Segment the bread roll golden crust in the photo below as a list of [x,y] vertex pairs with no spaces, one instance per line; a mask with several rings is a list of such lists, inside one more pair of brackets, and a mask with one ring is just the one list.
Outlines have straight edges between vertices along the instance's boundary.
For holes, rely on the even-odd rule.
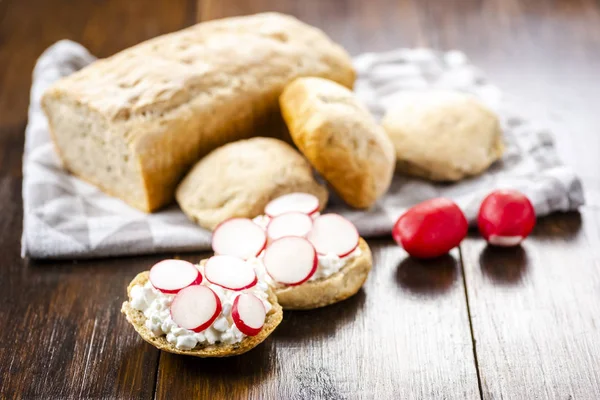
[[299,78],[286,87],[280,99],[282,113],[294,142],[315,168],[348,205],[358,208],[369,208],[388,190],[392,178],[395,164],[395,155],[393,144],[365,107],[361,105],[350,90],[334,82],[319,78]]

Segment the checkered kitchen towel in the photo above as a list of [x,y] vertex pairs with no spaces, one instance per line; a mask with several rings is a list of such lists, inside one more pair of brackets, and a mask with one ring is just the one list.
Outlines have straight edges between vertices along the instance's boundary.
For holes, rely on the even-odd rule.
[[[452,198],[462,207],[471,223],[475,217],[481,199],[492,189],[506,187],[521,190],[532,199],[538,216],[555,211],[572,210],[583,204],[583,193],[580,181],[569,168],[559,162],[550,133],[515,112],[515,102],[507,98],[458,52],[441,53],[423,49],[401,49],[391,52],[357,56],[354,61],[358,74],[356,93],[379,119],[387,108],[402,91],[435,88],[455,89],[470,92],[478,96],[500,115],[503,125],[507,150],[501,162],[496,163],[483,175],[454,184],[435,184],[420,180],[396,176],[388,193],[369,212],[350,210],[333,197],[328,211],[341,213],[354,222],[364,237],[388,234],[396,218],[408,207],[423,200],[439,196]],[[24,227],[21,254],[35,258],[85,258],[175,251],[204,250],[210,248],[210,233],[188,221],[176,205],[155,214],[146,214],[134,209],[63,171],[50,141],[46,119],[40,108],[40,96],[52,82],[85,66],[95,60],[81,45],[68,41],[61,41],[52,46],[40,57],[35,68],[29,112],[23,170]]]

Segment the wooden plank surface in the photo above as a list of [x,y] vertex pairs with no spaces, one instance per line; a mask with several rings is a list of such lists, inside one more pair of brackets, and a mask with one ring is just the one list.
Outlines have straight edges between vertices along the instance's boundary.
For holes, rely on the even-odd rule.
[[489,249],[476,235],[461,246],[480,376],[483,399],[597,399],[600,395],[600,260],[599,255],[600,155],[600,115],[597,111],[600,85],[597,80],[600,63],[600,3],[593,1],[576,1],[537,1],[533,2],[501,1],[484,2],[475,15],[475,8],[442,15],[441,10],[429,12],[430,27],[438,32],[439,44],[442,48],[461,48],[507,92],[516,96],[533,118],[544,118],[555,134],[559,154],[582,177],[588,204],[580,214],[557,215],[541,220],[534,236],[519,249],[504,251]]
[[486,247],[485,242],[478,238],[467,239],[462,248],[466,280],[484,399],[513,398],[548,399],[597,399],[600,392],[600,311],[600,214],[598,210],[589,209],[580,214],[559,215],[543,219],[536,229],[533,236],[520,247],[506,250]]
[[[189,398],[193,396],[219,398],[360,398],[477,399],[479,374],[483,398],[597,399],[600,392],[599,306],[600,228],[600,146],[597,79],[600,68],[600,4],[593,0],[456,0],[443,2],[432,0],[247,0],[136,0],[122,1],[13,0],[0,2],[0,202],[0,250],[2,257],[0,288],[4,302],[0,316],[0,398]],[[372,241],[376,266],[363,291],[346,302],[314,312],[289,312],[275,334],[256,350],[235,359],[200,360],[161,354],[140,340],[118,312],[127,281],[160,257],[125,258],[74,263],[33,263],[19,259],[22,211],[20,165],[31,71],[36,58],[50,44],[63,37],[78,41],[103,57],[145,39],[189,25],[195,21],[269,10],[287,12],[321,28],[353,54],[411,45],[462,50],[500,86],[551,119],[561,155],[583,178],[589,205],[581,214],[557,215],[541,221],[533,237],[519,251],[491,251],[474,235],[462,246],[464,278],[457,254],[423,265],[405,257],[405,253],[389,241]],[[469,311],[477,356],[474,361]]]
[[158,0],[130,1],[75,2],[58,0],[17,0],[0,3],[0,128],[0,251],[2,255],[0,291],[3,304],[0,310],[0,399],[79,399],[100,398],[145,399],[153,397],[159,351],[141,344],[139,338],[120,313],[120,306],[125,296],[124,289],[130,280],[156,258],[135,258],[69,263],[28,262],[20,258],[20,238],[22,227],[21,182],[21,161],[31,74],[35,60],[48,46],[58,40],[66,38],[81,42],[95,54],[105,56],[145,39],[180,28],[192,22],[189,17],[195,6],[188,13],[189,2],[177,0],[166,2]]

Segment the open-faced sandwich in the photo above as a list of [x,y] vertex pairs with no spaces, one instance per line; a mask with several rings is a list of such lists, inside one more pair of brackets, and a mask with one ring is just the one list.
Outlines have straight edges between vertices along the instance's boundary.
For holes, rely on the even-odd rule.
[[216,228],[213,234],[213,249],[217,255],[237,256],[252,262],[258,270],[264,267],[266,280],[273,288],[279,303],[285,309],[313,309],[341,301],[357,293],[367,278],[372,266],[372,259],[369,247],[360,236],[352,223],[338,214],[319,214],[319,201],[315,196],[307,193],[292,193],[275,199],[265,206],[265,214],[251,220],[246,218],[235,218],[225,221]]
[[225,357],[245,353],[264,341],[282,320],[282,310],[272,289],[266,282],[263,269],[253,267],[256,263],[232,256],[215,256],[196,265],[182,260],[163,260],[149,270],[138,274],[128,287],[128,301],[123,302],[122,311],[143,339],[161,350],[173,353],[202,357]]

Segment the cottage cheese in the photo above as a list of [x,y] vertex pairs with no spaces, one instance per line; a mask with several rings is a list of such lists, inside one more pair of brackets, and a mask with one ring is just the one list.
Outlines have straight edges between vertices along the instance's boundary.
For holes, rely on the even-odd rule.
[[326,278],[336,273],[344,267],[350,262],[361,255],[362,253],[361,249],[358,246],[353,252],[346,256],[340,257],[335,254],[331,253],[324,255],[318,255],[318,265],[317,269],[314,274],[308,281],[314,281],[320,279]]
[[[177,348],[183,350],[193,349],[197,344],[213,344],[217,343],[230,344],[241,342],[245,336],[236,326],[232,320],[231,313],[233,302],[240,293],[250,293],[261,299],[268,314],[272,307],[268,300],[268,286],[264,278],[264,268],[255,268],[258,278],[258,282],[254,287],[240,291],[229,290],[213,284],[204,279],[202,284],[212,289],[221,300],[222,311],[211,326],[202,332],[196,332],[180,327],[170,318],[170,306],[176,295],[165,294],[154,288],[149,280],[145,285],[137,285],[133,287],[130,294],[132,307],[143,312],[147,319],[144,325],[156,336],[166,336],[166,340]],[[203,267],[199,266],[200,272],[204,275]]]

